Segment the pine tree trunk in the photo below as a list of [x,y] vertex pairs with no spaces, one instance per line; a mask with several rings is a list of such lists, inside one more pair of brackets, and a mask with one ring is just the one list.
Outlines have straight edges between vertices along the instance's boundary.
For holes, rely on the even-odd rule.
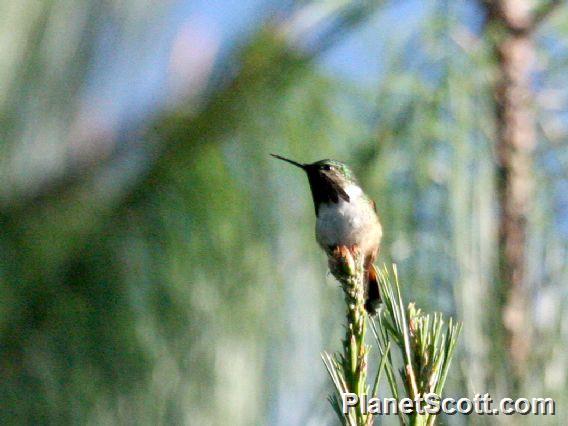
[[527,358],[530,351],[531,339],[530,314],[531,294],[526,272],[527,256],[527,235],[528,221],[534,202],[534,153],[537,143],[536,120],[531,79],[535,62],[534,32],[540,23],[561,4],[561,0],[546,0],[539,2],[531,0],[481,0],[488,17],[488,29],[491,33],[496,61],[495,91],[497,140],[496,147],[498,166],[498,184],[500,211],[499,230],[499,282],[502,298],[502,320],[509,364],[514,375],[514,388],[518,385],[527,369]]
[[[533,155],[536,144],[535,115],[533,109],[530,83],[534,54],[534,46],[530,33],[511,34],[497,45],[498,79],[496,88],[497,104],[497,153],[499,172],[498,186],[500,207],[499,236],[499,245],[500,257],[499,268],[500,282],[503,287],[505,300],[502,312],[510,361],[518,377],[524,370],[530,343],[530,327],[528,323],[529,291],[526,279],[526,266],[527,224],[534,200],[534,184]],[[524,3],[518,0],[514,3]]]
[[533,42],[531,0],[499,0],[485,3],[488,11],[490,28],[494,31],[494,48],[496,63],[495,91],[497,140],[496,145],[498,168],[498,186],[500,210],[499,227],[499,282],[502,298],[502,321],[509,364],[518,382],[525,367],[530,344],[529,309],[529,291],[526,280],[526,266],[527,225],[534,198],[533,154],[536,146],[536,127],[531,86],[531,76],[534,62],[535,50]]

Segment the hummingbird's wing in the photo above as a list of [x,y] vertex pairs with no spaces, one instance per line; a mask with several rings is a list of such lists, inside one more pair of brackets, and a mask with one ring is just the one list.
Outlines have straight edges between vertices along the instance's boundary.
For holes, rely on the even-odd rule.
[[366,293],[365,308],[368,313],[372,316],[376,315],[379,309],[382,300],[381,300],[379,284],[378,275],[375,265],[371,263],[368,270],[368,276],[367,280]]
[[331,189],[329,193],[332,198],[333,203],[338,203],[340,198],[346,201],[346,202],[350,202],[350,197],[342,187],[335,181],[329,177],[325,175],[325,182],[329,185]]

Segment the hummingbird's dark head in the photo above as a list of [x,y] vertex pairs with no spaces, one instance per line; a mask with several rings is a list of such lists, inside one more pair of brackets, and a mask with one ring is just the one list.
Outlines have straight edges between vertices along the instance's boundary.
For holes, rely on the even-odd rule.
[[313,163],[303,164],[274,154],[270,154],[276,158],[285,161],[304,170],[307,173],[317,216],[321,203],[330,203],[328,202],[338,203],[341,198],[348,203],[350,199],[346,191],[347,186],[355,184],[358,185],[355,176],[347,166],[339,161],[327,159],[318,161]]

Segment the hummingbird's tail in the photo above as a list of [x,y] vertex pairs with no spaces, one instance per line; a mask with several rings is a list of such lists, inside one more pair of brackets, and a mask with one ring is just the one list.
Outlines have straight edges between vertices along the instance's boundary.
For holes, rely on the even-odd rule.
[[369,315],[373,316],[377,314],[382,300],[381,300],[379,284],[378,279],[378,274],[375,266],[372,262],[369,266],[367,274],[366,293],[365,308]]

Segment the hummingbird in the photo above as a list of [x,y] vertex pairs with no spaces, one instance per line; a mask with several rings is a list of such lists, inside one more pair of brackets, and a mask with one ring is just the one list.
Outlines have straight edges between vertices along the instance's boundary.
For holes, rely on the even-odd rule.
[[289,163],[303,170],[307,175],[310,187],[316,215],[316,224],[315,228],[316,240],[330,260],[337,255],[337,250],[343,247],[351,251],[358,250],[363,256],[365,275],[365,308],[370,315],[376,315],[381,301],[376,270],[374,263],[378,253],[382,234],[382,228],[376,210],[376,204],[364,193],[351,169],[343,163],[335,160],[326,159],[311,163],[303,164],[275,154],[270,154],[275,158]]

